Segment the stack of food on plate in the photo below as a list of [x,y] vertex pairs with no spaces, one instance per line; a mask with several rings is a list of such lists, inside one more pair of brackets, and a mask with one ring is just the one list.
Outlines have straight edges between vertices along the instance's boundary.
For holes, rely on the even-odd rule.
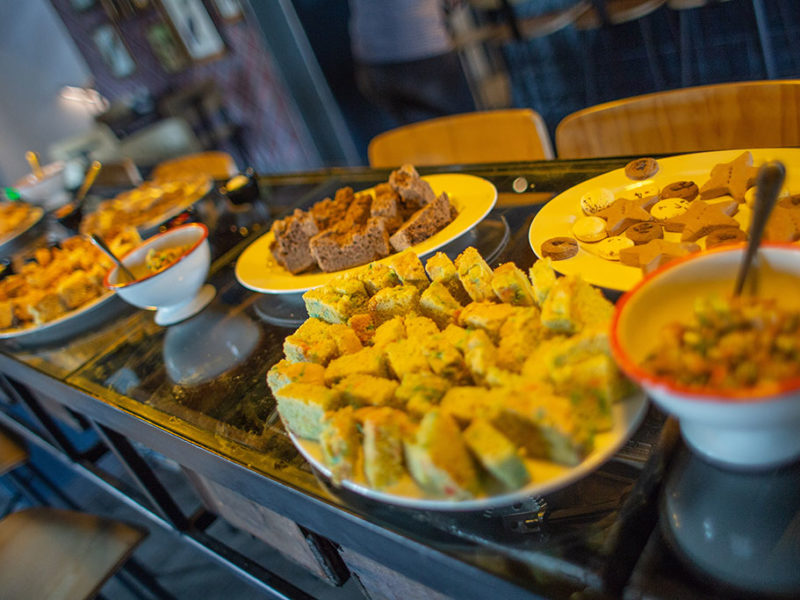
[[333,481],[350,480],[390,494],[408,486],[409,480],[425,497],[463,499],[515,490],[537,481],[542,465],[552,473],[553,464],[576,466],[592,451],[595,434],[612,428],[612,403],[629,394],[630,388],[612,360],[608,342],[608,326],[614,308],[598,291],[577,277],[556,277],[548,258],[534,264],[528,276],[511,262],[492,270],[474,248],[468,248],[453,261],[441,252],[428,259],[425,266],[411,250],[402,251],[385,263],[373,263],[303,295],[310,318],[284,341],[285,358],[271,368],[267,379],[286,427],[297,437],[318,442]]
[[339,188],[333,199],[327,198],[315,204],[307,211],[296,209],[291,216],[274,222],[271,231],[274,238],[270,249],[277,262],[289,272],[295,274],[317,267],[326,272],[337,271],[364,264],[403,250],[427,239],[450,223],[457,214],[445,191],[437,196],[429,184],[421,178],[412,165],[405,165],[391,173],[388,183],[379,184],[373,191],[355,194],[351,187]]
[[152,222],[169,215],[174,210],[187,207],[207,193],[211,186],[211,178],[203,174],[185,174],[174,179],[145,181],[136,188],[120,193],[116,197],[102,202],[95,211],[83,218],[80,227],[81,233],[95,233],[108,240],[119,234],[125,228],[131,226],[149,226]]
[[[78,309],[106,293],[103,282],[105,275],[112,265],[108,257],[89,241],[81,236],[75,236],[62,241],[58,246],[37,248],[33,253],[32,260],[25,262],[16,271],[0,280],[0,330],[19,329],[42,325],[65,315],[71,311]],[[134,228],[126,228],[110,241],[109,245],[116,254],[122,255],[142,240]]]

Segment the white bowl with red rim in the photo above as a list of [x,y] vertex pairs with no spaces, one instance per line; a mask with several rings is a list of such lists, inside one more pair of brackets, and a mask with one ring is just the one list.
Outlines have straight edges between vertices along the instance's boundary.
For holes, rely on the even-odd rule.
[[216,291],[212,285],[204,285],[210,266],[210,252],[207,227],[199,223],[190,223],[173,228],[149,238],[123,256],[120,261],[130,269],[134,270],[144,264],[148,253],[151,249],[161,251],[173,248],[185,248],[178,258],[163,270],[129,281],[116,265],[107,274],[104,281],[106,287],[115,291],[125,301],[140,308],[156,310],[155,322],[160,325],[169,325],[187,319],[201,310],[214,298]]
[[[790,462],[800,457],[800,379],[788,380],[767,388],[725,390],[682,386],[667,378],[656,376],[640,367],[647,355],[655,349],[661,330],[670,323],[691,321],[695,299],[704,296],[731,296],[745,245],[735,245],[691,255],[670,263],[646,277],[618,301],[612,325],[611,340],[613,354],[623,371],[641,386],[658,405],[679,420],[682,434],[688,445],[702,456],[718,464],[744,468],[767,468]],[[761,297],[777,297],[782,308],[800,311],[800,245],[764,243],[758,251],[758,292]]]

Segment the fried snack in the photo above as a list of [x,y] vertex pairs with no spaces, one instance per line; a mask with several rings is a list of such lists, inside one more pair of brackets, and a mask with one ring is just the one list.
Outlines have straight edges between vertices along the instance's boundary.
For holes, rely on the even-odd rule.
[[[87,240],[78,236],[61,241],[60,246],[37,248],[33,253],[33,259],[20,267],[17,273],[8,276],[0,281],[0,329],[22,329],[47,323],[89,303],[104,294],[103,278],[112,265],[107,256]],[[118,237],[111,240],[110,245],[115,252],[124,253],[140,240],[137,234],[124,230]]]
[[[505,489],[514,490],[541,476],[536,470],[543,460],[574,466],[592,451],[594,434],[613,428],[612,404],[632,391],[611,357],[607,332],[614,306],[595,288],[576,276],[557,277],[548,258],[531,267],[530,279],[510,262],[492,272],[474,248],[468,248],[455,265],[443,254],[431,257],[423,270],[413,253],[398,256],[400,262],[389,267],[397,279],[386,280],[387,273],[374,265],[349,276],[338,278],[305,298],[312,317],[285,341],[286,359],[271,369],[267,379],[285,424],[296,434],[321,441],[323,463],[330,469],[335,485],[343,479],[394,493],[410,485],[429,497],[464,499]],[[458,301],[445,285],[459,275],[472,293],[485,292],[487,299]],[[319,311],[319,299],[329,297],[355,311],[343,325],[341,310]],[[377,285],[360,288],[356,303],[346,289],[348,281],[362,282],[367,272]],[[344,329],[352,333],[347,349],[330,341],[339,328],[338,338],[345,341]]]
[[20,202],[0,202],[0,240],[10,234],[15,233],[18,229],[29,216],[33,210],[33,206]]
[[113,238],[127,227],[139,227],[155,220],[180,207],[187,207],[205,195],[211,187],[211,180],[209,176],[201,174],[186,174],[170,180],[160,180],[146,181],[135,189],[123,192],[114,198],[102,202],[96,211],[84,217],[80,225],[80,233],[95,233],[107,239]]

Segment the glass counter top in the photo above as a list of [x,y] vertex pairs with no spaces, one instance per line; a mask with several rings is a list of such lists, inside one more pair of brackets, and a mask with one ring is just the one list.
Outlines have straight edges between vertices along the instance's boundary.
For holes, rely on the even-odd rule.
[[[22,348],[7,344],[0,348],[5,355],[51,378],[247,469],[370,523],[467,562],[497,576],[550,597],[564,597],[583,589],[601,590],[610,557],[627,542],[619,528],[626,500],[635,490],[645,463],[656,445],[665,417],[652,408],[636,434],[613,459],[585,479],[543,498],[532,497],[513,506],[474,513],[419,511],[379,503],[333,487],[307,464],[287,436],[266,383],[266,371],[282,357],[282,341],[304,316],[299,295],[269,296],[248,291],[237,282],[233,271],[238,254],[267,229],[271,219],[331,195],[344,184],[359,190],[385,180],[389,170],[359,168],[261,177],[262,203],[238,208],[217,197],[204,210],[196,209],[190,217],[205,222],[210,228],[213,253],[209,282],[217,289],[213,302],[198,315],[168,328],[155,325],[152,313],[121,305],[119,312],[85,333],[56,347]],[[586,179],[626,164],[625,158],[590,161],[557,161],[419,169],[420,173],[465,172],[485,177],[496,184],[502,198],[484,226],[473,231],[471,239],[494,263],[512,261],[525,270],[536,260],[527,240],[529,224],[544,199]]]

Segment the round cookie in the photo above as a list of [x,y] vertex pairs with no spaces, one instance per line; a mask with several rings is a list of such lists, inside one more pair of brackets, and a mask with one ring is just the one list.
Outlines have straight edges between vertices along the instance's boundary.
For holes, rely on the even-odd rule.
[[663,239],[663,229],[660,224],[652,222],[643,222],[630,226],[625,232],[625,236],[634,242],[635,245],[640,245],[645,244],[654,239]]
[[595,216],[584,216],[577,219],[572,227],[572,234],[579,240],[585,242],[597,242],[607,236],[606,227],[606,222],[602,218]]
[[624,170],[627,177],[636,180],[643,180],[653,176],[658,172],[659,166],[656,160],[648,157],[649,158],[642,158],[632,161],[625,166]]
[[632,199],[648,199],[653,198],[651,204],[657,200],[660,192],[659,187],[652,181],[640,181],[625,186],[623,189],[618,192],[618,196],[620,197]]
[[696,183],[692,181],[685,180],[683,181],[677,181],[666,186],[661,191],[661,199],[674,198],[682,198],[688,201],[694,200],[700,191]]
[[650,214],[659,221],[664,220],[684,214],[688,210],[690,202],[681,198],[670,198],[660,200],[653,205],[650,209]]
[[633,247],[635,243],[630,239],[621,235],[606,238],[592,245],[592,252],[604,259],[618,261],[620,253],[623,249]]
[[715,230],[708,234],[706,238],[705,245],[706,249],[727,244],[732,244],[742,242],[747,240],[747,236],[745,232],[738,228],[732,227],[728,227]]
[[542,243],[541,250],[543,257],[549,257],[554,260],[563,260],[576,255],[579,248],[577,241],[569,237],[555,237],[549,239]]
[[581,211],[585,214],[590,216],[607,208],[613,203],[615,199],[612,191],[606,188],[598,188],[584,194],[580,200]]

